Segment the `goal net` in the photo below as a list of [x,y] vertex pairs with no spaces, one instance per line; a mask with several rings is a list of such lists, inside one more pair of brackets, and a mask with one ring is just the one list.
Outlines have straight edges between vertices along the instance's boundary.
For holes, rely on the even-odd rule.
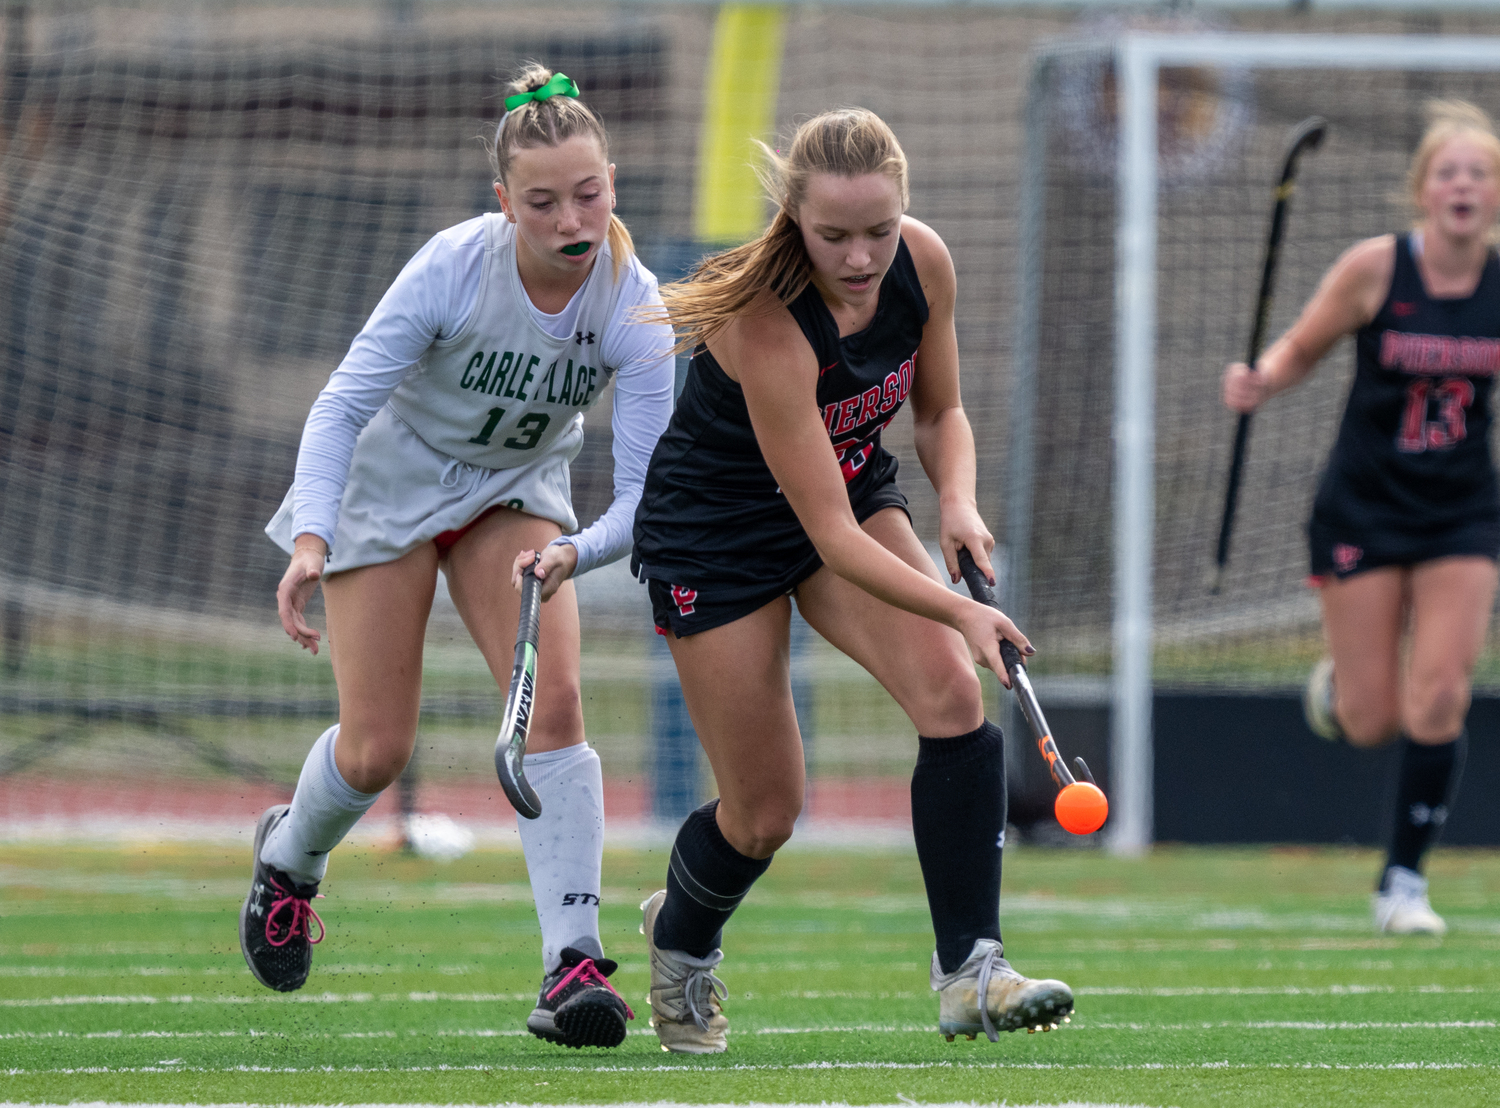
[[[1009,495],[1014,578],[1029,631],[1050,645],[1037,670],[1076,677],[1108,675],[1112,691],[1117,830],[1131,846],[1150,840],[1150,703],[1153,690],[1278,691],[1298,686],[1322,650],[1316,595],[1308,589],[1305,523],[1352,377],[1352,340],[1341,343],[1306,384],[1271,401],[1254,419],[1227,577],[1217,596],[1209,587],[1236,419],[1219,401],[1224,365],[1245,358],[1275,190],[1291,131],[1309,115],[1329,121],[1322,148],[1302,157],[1281,254],[1268,341],[1287,328],[1338,254],[1358,240],[1412,225],[1405,175],[1432,97],[1456,97],[1500,114],[1500,40],[1345,36],[1178,36],[1146,34],[1044,50],[1033,67],[1023,221],[1026,227]],[[1500,666],[1490,653],[1477,676],[1481,685],[1500,682]]]
[[[746,178],[752,143],[818,110],[859,102],[889,119],[912,155],[914,211],[953,242],[965,297],[966,403],[981,430],[998,418],[1013,256],[1006,192],[1015,186],[1015,147],[1026,37],[999,12],[959,8],[764,8],[645,2],[539,6],[505,1],[480,5],[7,5],[0,98],[0,337],[6,352],[0,408],[0,834],[63,833],[95,812],[139,809],[147,834],[222,818],[247,831],[260,805],[286,795],[310,742],[337,714],[329,656],[301,654],[278,628],[273,595],[286,558],[262,533],[291,479],[302,422],[313,399],[399,267],[437,230],[496,207],[481,137],[494,132],[503,78],[529,57],[574,77],[611,131],[620,208],[646,264],[666,279],[765,220],[759,205],[726,211],[721,181]],[[619,563],[580,580],[586,732],[603,756],[612,828],[645,826],[702,801],[710,785],[683,715],[669,658],[651,633],[645,595]],[[813,821],[903,823],[913,742],[910,726],[871,679],[802,629],[797,687],[813,776],[808,808]],[[418,804],[479,821],[508,822],[489,763],[501,696],[441,588],[426,645]],[[595,519],[613,494],[607,397],[591,415],[572,485],[580,521]],[[936,539],[936,509],[902,420],[891,431],[921,536]],[[1002,437],[980,433],[985,514],[998,518]],[[746,85],[716,89],[716,50],[726,51]]]

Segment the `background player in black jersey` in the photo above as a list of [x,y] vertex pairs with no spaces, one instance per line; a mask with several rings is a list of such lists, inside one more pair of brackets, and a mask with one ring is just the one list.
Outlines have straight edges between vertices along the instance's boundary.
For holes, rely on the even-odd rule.
[[804,799],[804,759],[789,678],[790,595],[813,628],[872,673],[901,705],[922,737],[912,787],[914,831],[937,939],[930,984],[940,993],[940,1030],[949,1035],[1054,1026],[1072,1010],[1072,994],[1063,982],[1025,980],[1002,959],[998,907],[1006,806],[1001,731],[986,719],[973,658],[1005,677],[997,646],[1003,637],[1033,652],[1009,618],[950,590],[914,533],[879,434],[909,394],[918,456],[940,499],[940,545],[951,580],[958,581],[956,551],[966,546],[987,574],[993,541],[975,508],[975,446],[959,393],[954,266],[938,234],[903,214],[907,201],[907,161],[889,127],[868,111],[848,109],[817,116],[799,127],[785,159],[767,149],[769,189],[780,210],[760,239],[705,261],[689,281],[662,290],[674,323],[696,348],[686,387],[668,430],[654,453],[635,527],[637,565],[649,582],[656,622],[671,647],[691,715],[716,777],[720,798],[689,816],[676,838],[666,888],[644,903],[654,1025],[666,1049],[699,1053],[725,1050],[727,1027],[716,969],[723,925],[792,831]]
[[1306,700],[1309,725],[1325,737],[1367,748],[1400,741],[1399,780],[1389,854],[1374,902],[1376,923],[1383,931],[1442,933],[1446,927],[1428,901],[1421,860],[1444,821],[1461,772],[1472,671],[1485,639],[1496,590],[1500,532],[1500,502],[1489,448],[1490,392],[1500,361],[1500,270],[1491,241],[1500,204],[1500,146],[1488,117],[1470,104],[1448,101],[1431,104],[1432,121],[1410,165],[1409,190],[1421,218],[1409,234],[1385,235],[1353,245],[1333,266],[1293,327],[1252,368],[1229,365],[1224,378],[1225,403],[1243,413],[1303,380],[1341,336],[1357,334],[1357,372],[1338,437],[1317,494],[1309,527],[1313,581],[1319,585],[1329,656],[1314,670]]

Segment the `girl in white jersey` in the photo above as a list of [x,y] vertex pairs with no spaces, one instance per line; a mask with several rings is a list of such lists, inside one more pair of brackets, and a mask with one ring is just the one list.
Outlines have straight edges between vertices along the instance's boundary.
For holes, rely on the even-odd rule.
[[[292,557],[278,590],[279,617],[291,638],[316,653],[321,636],[304,621],[305,603],[322,582],[340,702],[340,720],[313,744],[291,804],[269,808],[257,825],[253,881],[239,922],[242,950],[257,979],[283,992],[303,985],[323,929],[312,906],[330,851],[403,769],[412,753],[418,718],[424,633],[439,569],[446,573],[451,597],[502,689],[509,679],[519,609],[509,570],[521,552],[541,551],[541,651],[526,775],[542,800],[543,815],[519,824],[543,937],[544,982],[527,1027],[540,1037],[571,1046],[620,1044],[631,1012],[606,981],[616,964],[603,956],[598,930],[603,821],[600,761],[584,740],[579,677],[579,617],[571,577],[625,555],[649,457],[671,411],[673,381],[672,336],[665,326],[626,325],[638,309],[660,304],[654,277],[635,260],[629,233],[614,215],[613,169],[603,126],[568,78],[532,64],[512,84],[491,154],[501,210],[438,233],[402,270],[314,404],[303,434],[293,486],[267,531]],[[600,519],[577,535],[567,466],[581,448],[583,415],[613,378],[614,502]]]

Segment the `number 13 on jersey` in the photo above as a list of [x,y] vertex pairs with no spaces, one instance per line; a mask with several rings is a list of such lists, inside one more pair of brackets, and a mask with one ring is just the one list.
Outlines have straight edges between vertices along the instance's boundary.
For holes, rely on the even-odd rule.
[[[1466,411],[1475,398],[1472,382],[1463,377],[1446,378],[1436,383],[1431,378],[1419,377],[1411,382],[1406,391],[1406,401],[1396,441],[1397,449],[1404,453],[1420,453],[1428,450],[1452,447],[1466,438]],[[1428,419],[1435,399],[1438,418]]]

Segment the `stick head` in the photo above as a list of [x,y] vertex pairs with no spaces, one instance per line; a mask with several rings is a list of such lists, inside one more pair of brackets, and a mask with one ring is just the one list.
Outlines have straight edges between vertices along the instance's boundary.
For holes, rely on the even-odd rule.
[[1328,128],[1326,120],[1319,116],[1313,116],[1302,121],[1295,129],[1288,145],[1292,158],[1305,151],[1318,149],[1326,135]]
[[1076,782],[1065,787],[1059,792],[1055,802],[1054,811],[1059,824],[1067,831],[1076,835],[1086,835],[1097,831],[1104,823],[1108,814],[1108,802],[1102,791],[1094,784],[1087,782]]

